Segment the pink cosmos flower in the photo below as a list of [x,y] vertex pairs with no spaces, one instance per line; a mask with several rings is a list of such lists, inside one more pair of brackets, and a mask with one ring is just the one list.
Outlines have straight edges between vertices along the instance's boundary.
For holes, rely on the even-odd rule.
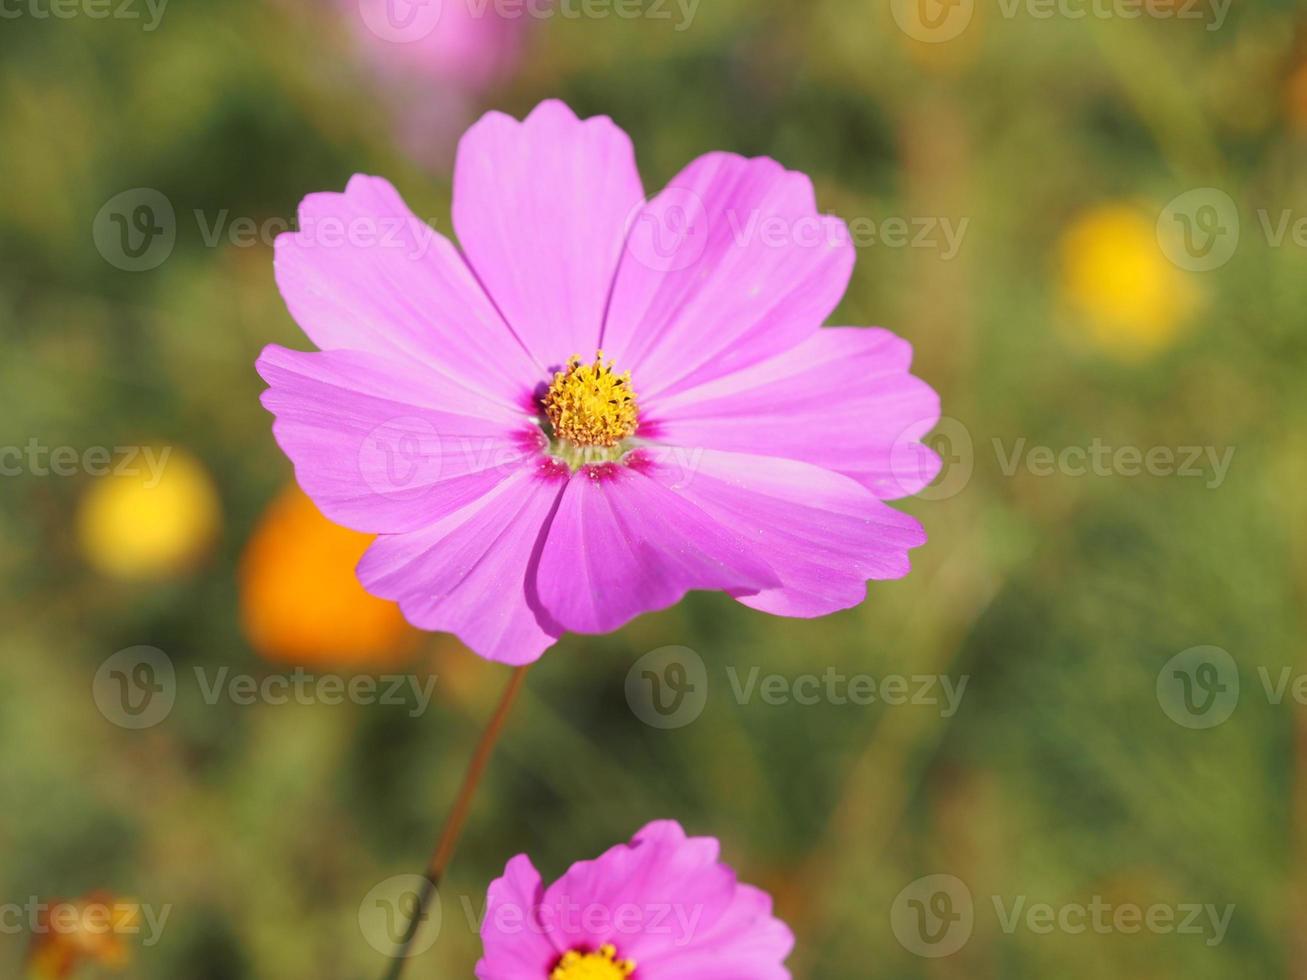
[[364,63],[372,70],[395,119],[400,142],[416,156],[431,163],[443,156],[471,115],[471,107],[484,92],[510,78],[524,55],[528,34],[550,9],[545,0],[516,7],[487,0],[337,0],[351,25]]
[[521,122],[496,112],[483,117],[460,142],[454,178],[453,222],[462,250],[417,219],[385,180],[356,175],[343,194],[312,194],[301,204],[299,229],[276,242],[276,278],[290,311],[319,352],[266,347],[258,361],[277,441],[294,463],[299,484],[332,521],[379,536],[357,568],[365,588],[397,602],[414,626],[456,634],[485,658],[519,665],[536,659],[565,632],[609,633],[641,613],[671,606],[691,589],[724,590],[747,606],[781,616],[815,617],[859,604],[870,580],[899,578],[909,571],[908,551],[926,540],[919,522],[883,503],[929,484],[940,461],[920,440],[938,421],[938,396],[909,372],[911,346],[882,329],[821,328],[849,280],[855,253],[842,221],[818,214],[810,181],[772,161],[714,152],[693,162],[647,203],[629,138],[605,116],[581,121],[562,103],[548,100]]
[[428,81],[475,91],[493,84],[507,76],[521,56],[525,35],[540,16],[532,16],[529,6],[507,11],[493,0],[338,0],[355,26],[355,33],[379,71],[424,78]]
[[713,980],[788,980],[790,973],[783,965],[795,942],[788,926],[773,917],[769,895],[737,881],[733,870],[719,861],[719,842],[711,838],[687,838],[679,823],[664,821],[649,824],[627,844],[615,846],[597,859],[574,864],[561,879],[546,888],[527,855],[519,855],[508,863],[504,875],[491,884],[481,933],[485,953],[475,969],[478,980]]

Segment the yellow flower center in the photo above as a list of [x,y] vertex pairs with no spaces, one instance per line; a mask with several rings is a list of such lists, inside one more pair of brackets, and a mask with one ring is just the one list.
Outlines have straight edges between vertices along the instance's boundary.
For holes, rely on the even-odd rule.
[[634,972],[636,965],[631,959],[617,960],[615,946],[605,943],[597,952],[584,953],[574,950],[565,954],[550,975],[550,980],[625,980]]
[[614,447],[634,433],[638,425],[636,396],[631,387],[630,373],[617,374],[611,363],[604,360],[602,351],[597,351],[594,364],[585,364],[577,354],[570,358],[566,369],[556,372],[544,400],[544,408],[556,440],[564,441],[574,447]]

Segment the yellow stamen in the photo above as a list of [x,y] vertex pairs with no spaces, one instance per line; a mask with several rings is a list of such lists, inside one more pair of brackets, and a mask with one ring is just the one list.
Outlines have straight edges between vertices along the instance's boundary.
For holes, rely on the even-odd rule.
[[569,359],[566,370],[556,372],[544,400],[544,408],[556,439],[563,440],[577,447],[613,447],[634,433],[638,425],[636,396],[631,387],[630,373],[616,374],[611,363],[604,360],[602,351],[597,351],[594,364],[583,364],[578,354]]
[[634,972],[636,965],[631,959],[617,960],[615,946],[605,943],[597,952],[584,953],[574,950],[565,954],[550,975],[550,980],[624,980]]

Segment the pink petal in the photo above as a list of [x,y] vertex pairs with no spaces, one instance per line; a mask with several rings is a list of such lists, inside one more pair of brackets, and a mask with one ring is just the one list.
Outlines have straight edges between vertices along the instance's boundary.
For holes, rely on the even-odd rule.
[[727,153],[711,153],[693,162],[636,217],[618,273],[603,336],[604,351],[622,368],[632,370],[635,389],[644,397],[677,391],[720,377],[794,346],[820,326],[842,297],[854,264],[854,248],[841,221],[817,213],[811,181],[767,158],[749,160]]
[[580,121],[564,103],[552,100],[541,103],[522,123],[496,111],[488,114],[467,131],[459,145],[454,178],[453,222],[458,238],[474,270],[515,332],[545,367],[564,363],[572,353],[593,357],[630,216],[644,196],[629,137],[606,116]]
[[543,887],[540,874],[526,855],[518,855],[508,862],[503,876],[493,881],[488,890],[486,910],[481,929],[484,953],[476,968],[476,980],[545,980],[559,957],[559,952],[539,924],[535,913],[542,903]]
[[867,580],[903,578],[909,570],[908,550],[926,542],[925,532],[914,518],[891,508],[849,477],[802,462],[778,458],[709,451],[692,453],[674,463],[666,453],[657,464],[645,468],[650,479],[675,489],[678,495],[715,519],[722,527],[750,541],[758,554],[764,555],[781,580],[780,586],[750,595],[735,593],[744,605],[779,615],[809,618],[856,606],[865,598]]
[[371,351],[401,361],[417,360],[436,371],[442,384],[517,404],[544,378],[543,366],[535,363],[504,323],[452,244],[412,214],[393,187],[382,178],[353,176],[343,194],[323,193],[307,196],[300,206],[298,231],[279,235],[276,244],[275,273],[281,293],[298,324],[318,348]]
[[630,465],[609,464],[584,468],[571,475],[548,534],[535,583],[542,605],[563,628],[578,633],[609,633],[641,613],[669,607],[691,589],[724,589],[743,594],[776,585],[778,580],[758,554],[753,542],[708,517],[683,497],[645,475],[638,459]]
[[538,608],[528,591],[551,512],[563,488],[563,480],[547,461],[521,467],[478,499],[425,528],[405,534],[381,536],[359,562],[358,575],[365,587],[376,595],[398,601],[407,620],[421,629],[454,633],[475,652],[487,659],[517,665],[535,661],[562,633],[537,612]]
[[514,463],[538,454],[544,437],[524,412],[490,398],[450,386],[423,364],[399,362],[361,351],[298,352],[271,345],[264,350],[255,366],[270,387],[262,396],[263,405],[276,416],[273,431],[279,445],[295,465],[297,481],[330,520],[369,533],[409,531],[423,526],[491,489],[509,474]]
[[655,821],[639,832],[630,843],[615,846],[594,860],[578,862],[546,890],[541,916],[554,924],[554,943],[562,950],[597,947],[612,941],[622,958],[635,958],[642,977],[653,959],[669,948],[679,948],[695,941],[700,931],[709,929],[729,907],[737,885],[732,870],[719,863],[719,844],[713,838],[689,838],[675,821]]
[[791,973],[783,964],[794,948],[794,935],[787,925],[772,915],[772,900],[765,892],[747,885],[737,885],[730,903],[714,922],[697,930],[691,943],[665,945],[653,956],[647,955],[640,963],[639,977],[644,980],[790,980]]
[[789,975],[782,965],[793,944],[788,928],[770,916],[770,900],[758,890],[738,884],[734,872],[719,860],[719,843],[713,838],[688,838],[678,823],[658,820],[644,828],[629,843],[614,847],[596,859],[576,863],[545,892],[540,919],[551,926],[551,938],[558,949],[595,949],[608,942],[615,946],[619,957],[636,960],[636,976],[650,980],[755,980],[787,980]]
[[784,456],[840,472],[856,479],[883,500],[915,494],[938,474],[940,458],[920,441],[939,421],[939,397],[927,384],[909,374],[911,345],[883,329],[831,328],[820,330],[789,351],[744,370],[647,405],[647,413],[662,442],[759,455]]

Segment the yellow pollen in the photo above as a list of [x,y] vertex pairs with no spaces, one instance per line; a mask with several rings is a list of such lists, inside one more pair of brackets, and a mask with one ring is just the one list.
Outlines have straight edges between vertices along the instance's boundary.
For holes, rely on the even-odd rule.
[[612,447],[633,434],[638,426],[636,395],[631,386],[630,373],[616,374],[611,363],[604,360],[602,351],[597,351],[594,364],[583,364],[579,355],[572,355],[565,370],[556,372],[544,400],[544,408],[556,438],[580,447]]
[[605,943],[597,952],[584,953],[574,950],[565,954],[551,973],[549,980],[625,980],[634,972],[636,965],[631,959],[617,960],[615,946]]

